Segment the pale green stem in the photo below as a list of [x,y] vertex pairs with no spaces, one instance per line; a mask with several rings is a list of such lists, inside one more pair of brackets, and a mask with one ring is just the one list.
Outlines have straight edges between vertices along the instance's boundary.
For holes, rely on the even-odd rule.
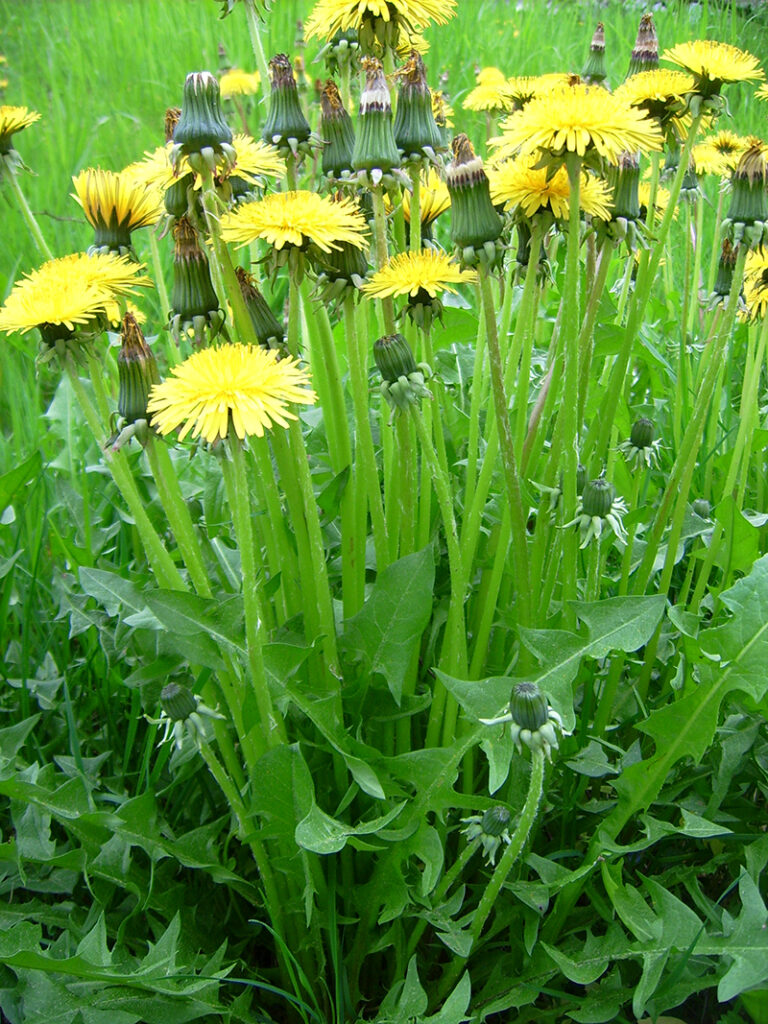
[[[386,214],[384,205],[383,188],[379,185],[371,189],[374,214],[374,240],[376,268],[380,269],[388,262],[388,249],[386,227]],[[394,307],[392,298],[388,296],[380,300],[384,323],[384,328],[387,335],[395,334],[395,326]]]
[[245,9],[249,35],[261,81],[261,104],[267,102],[270,88],[270,79],[269,70],[261,37],[261,29],[260,20],[253,0],[245,0]]
[[273,706],[267,682],[262,651],[264,621],[257,568],[257,560],[250,514],[250,504],[245,459],[242,443],[236,436],[228,436],[229,461],[221,460],[228,502],[233,518],[235,533],[240,551],[247,655],[250,681],[261,719],[260,743],[261,749],[274,747],[286,742],[285,727],[282,718]]
[[419,165],[413,164],[410,173],[412,184],[412,193],[410,201],[410,251],[419,253],[422,248],[420,209],[420,170]]
[[[149,230],[149,241],[155,284],[160,304],[161,322],[167,326],[170,309],[170,302],[166,284],[156,235],[154,229]],[[170,331],[165,331],[165,345],[166,359],[170,368],[178,362],[179,355],[178,350],[171,335]]]
[[707,295],[711,295],[714,289],[721,250],[722,239],[721,235],[722,229],[722,216],[726,191],[723,187],[723,181],[721,180],[718,190],[718,201],[714,224],[714,230],[707,281]]
[[[509,361],[510,369],[515,368],[517,364],[517,354],[522,352],[522,359],[517,377],[515,443],[515,449],[518,459],[521,455],[526,433],[528,417],[528,401],[530,390],[530,369],[535,332],[534,327],[537,308],[537,285],[538,267],[542,241],[542,230],[538,223],[533,224],[529,246],[529,261],[525,277],[515,331],[514,341]],[[508,291],[512,287],[508,282]]]
[[594,326],[611,263],[612,243],[606,239],[600,250],[598,266],[587,304],[578,340],[579,360],[578,424],[583,422],[591,371],[594,337]]
[[[472,942],[469,956],[476,950],[478,942],[496,901],[511,870],[520,857],[534,825],[543,791],[545,756],[541,749],[532,750],[532,762],[527,797],[510,842],[506,847],[481,898],[480,902],[472,920],[471,933]],[[448,994],[465,968],[468,957],[454,956],[448,969],[441,980],[439,987],[440,998]]]
[[16,171],[9,163],[5,162],[2,169],[6,172],[3,176],[9,183],[24,219],[37,246],[47,261],[54,258],[35,217],[20,187]]

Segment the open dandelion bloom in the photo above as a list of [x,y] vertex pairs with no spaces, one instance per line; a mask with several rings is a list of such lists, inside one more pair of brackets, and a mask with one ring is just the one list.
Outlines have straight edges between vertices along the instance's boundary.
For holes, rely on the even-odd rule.
[[509,98],[512,104],[517,107],[522,107],[532,99],[537,96],[545,95],[555,87],[567,84],[569,76],[564,73],[550,73],[537,76],[515,76],[508,78],[505,84],[505,93]]
[[45,338],[62,337],[81,326],[95,327],[102,316],[109,316],[115,308],[117,297],[132,295],[137,287],[151,285],[149,278],[139,272],[144,268],[126,257],[112,254],[93,254],[77,253],[47,262],[15,284],[0,312],[0,331],[25,333],[38,327]]
[[25,107],[0,105],[0,156],[9,153],[13,147],[12,136],[39,120],[41,115],[34,111],[30,111]]
[[258,72],[247,72],[240,69],[232,68],[223,73],[219,81],[220,95],[222,99],[230,98],[235,95],[253,95],[259,91],[260,83],[260,77]]
[[706,140],[693,146],[691,156],[694,170],[697,175],[713,175],[723,178],[736,164],[731,163],[727,157],[716,149],[711,143]]
[[476,76],[477,86],[466,95],[463,104],[464,109],[474,111],[491,111],[511,109],[513,101],[506,91],[507,77],[497,67],[485,67]]
[[331,40],[337,32],[343,32],[352,29],[359,32],[366,25],[378,20],[386,24],[392,23],[410,32],[418,31],[431,23],[444,24],[455,15],[457,0],[318,0],[306,21],[305,38],[319,37],[326,41]]
[[240,440],[250,435],[260,437],[275,424],[286,428],[289,420],[298,418],[288,409],[289,404],[314,404],[317,395],[309,386],[309,377],[293,357],[280,359],[277,351],[237,344],[227,344],[216,348],[203,349],[173,368],[171,376],[152,389],[147,408],[153,426],[164,435],[180,427],[180,441],[191,432],[193,438],[201,437],[209,443],[226,438],[232,428]]
[[[449,192],[445,183],[434,168],[430,167],[426,173],[422,171],[420,178],[420,198],[419,209],[421,223],[426,226],[430,224],[442,213],[449,208],[451,200]],[[411,193],[406,190],[403,194],[403,210],[406,221],[410,222],[411,209],[410,211]]]
[[746,258],[744,277],[744,296],[748,312],[751,318],[764,318],[768,309],[768,250],[763,248],[750,251]]
[[366,246],[367,223],[356,202],[348,198],[335,201],[309,191],[299,190],[273,194],[261,200],[243,204],[237,210],[223,215],[221,219],[221,228],[223,240],[246,245],[261,237],[279,250],[287,246],[303,247],[312,242],[325,252],[342,247],[339,243],[346,242],[360,250]]
[[73,196],[81,206],[89,223],[95,230],[94,249],[98,251],[113,251],[123,253],[130,249],[130,234],[136,229],[156,223],[163,213],[161,198],[156,189],[149,189],[138,183],[132,173],[119,173],[91,168],[83,171],[72,179],[76,190]]
[[[232,145],[237,156],[231,174],[256,182],[263,177],[282,177],[285,173],[285,163],[274,146],[263,142],[243,133],[233,135]],[[165,191],[177,181],[189,173],[194,173],[183,155],[178,164],[178,173],[174,172],[170,157],[173,142],[145,154],[144,159],[130,165],[123,173],[130,173],[136,181],[147,187],[158,187]],[[196,176],[195,188],[201,188],[202,182],[200,176]]]
[[614,95],[634,107],[642,108],[649,116],[656,118],[664,125],[671,117],[682,114],[687,104],[686,97],[695,87],[693,76],[685,72],[665,69],[655,69],[640,72],[629,77],[614,90]]
[[521,110],[510,115],[503,124],[501,137],[493,141],[497,147],[496,158],[506,159],[517,152],[532,153],[540,150],[555,157],[563,157],[569,151],[584,157],[593,152],[615,164],[622,152],[661,150],[663,139],[660,128],[640,111],[598,86],[589,86],[579,82],[557,87],[533,99]]
[[362,286],[361,290],[369,296],[378,298],[407,296],[416,297],[421,290],[433,298],[445,290],[454,294],[456,290],[452,285],[460,283],[473,283],[478,279],[474,271],[464,271],[444,253],[429,248],[417,253],[400,253],[394,257]]
[[747,138],[725,129],[703,139],[702,143],[710,146],[718,152],[725,160],[729,169],[735,168],[743,152],[747,149],[749,144]]
[[[540,212],[551,212],[555,218],[566,220],[569,215],[570,188],[566,168],[560,167],[548,180],[546,168],[535,168],[536,158],[530,155],[509,161],[489,171],[490,192],[494,204],[504,203],[506,209],[517,207],[529,218]],[[583,171],[579,192],[580,208],[586,213],[604,220],[610,219],[612,195],[609,186],[601,179]]]
[[756,57],[729,44],[708,40],[696,40],[679,44],[664,52],[662,58],[683,68],[694,76],[696,92],[706,98],[719,94],[722,84],[744,81],[759,81],[765,77]]

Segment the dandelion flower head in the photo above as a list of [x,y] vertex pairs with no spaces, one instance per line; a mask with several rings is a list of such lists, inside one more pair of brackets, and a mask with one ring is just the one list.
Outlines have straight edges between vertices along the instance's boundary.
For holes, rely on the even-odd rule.
[[360,250],[367,245],[367,222],[357,203],[347,197],[336,202],[307,190],[299,190],[272,194],[261,200],[242,204],[234,211],[224,214],[220,220],[223,240],[246,245],[260,237],[279,249],[289,246],[303,247],[312,242],[325,252],[341,248],[341,243],[345,242]]

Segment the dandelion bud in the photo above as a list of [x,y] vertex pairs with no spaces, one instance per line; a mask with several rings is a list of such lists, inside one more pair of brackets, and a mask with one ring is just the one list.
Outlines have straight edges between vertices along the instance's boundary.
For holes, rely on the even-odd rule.
[[738,250],[738,246],[734,247],[728,238],[723,238],[717,273],[712,296],[710,298],[710,305],[714,306],[729,296],[731,288]]
[[375,58],[363,58],[362,65],[367,78],[359,103],[359,125],[352,158],[352,165],[355,170],[369,172],[373,184],[378,184],[385,173],[400,166],[400,157],[393,133],[391,101],[381,62]]
[[587,482],[582,495],[582,509],[585,516],[605,518],[610,510],[616,494],[614,486],[605,478],[601,477]]
[[436,161],[436,151],[442,148],[442,138],[434,118],[430,91],[426,83],[426,73],[422,59],[418,52],[413,50],[405,65],[398,73],[400,84],[394,127],[395,142],[403,155],[403,162],[416,162],[426,159]]
[[209,71],[191,73],[186,77],[180,118],[173,131],[173,147],[170,159],[176,168],[182,156],[186,156],[192,169],[203,174],[207,169],[212,175],[221,164],[228,171],[234,166],[236,154],[232,145],[233,135],[221,114],[219,85],[216,79]]
[[299,144],[308,142],[312,130],[302,110],[292,65],[286,54],[278,54],[269,61],[271,76],[271,88],[269,114],[261,136],[265,142],[273,144],[283,151],[297,152]]
[[630,440],[633,445],[638,448],[644,448],[648,447],[653,443],[655,430],[653,422],[647,418],[639,418],[632,426],[630,434]]
[[513,722],[522,729],[526,729],[532,732],[538,729],[548,721],[548,703],[546,698],[541,692],[537,684],[532,682],[522,682],[515,685],[510,701],[510,712]]
[[692,508],[696,515],[703,519],[709,519],[711,515],[711,508],[710,503],[707,499],[699,498],[694,500]]
[[581,77],[587,84],[600,84],[604,82],[607,76],[605,65],[605,39],[604,26],[602,22],[598,22],[591,41],[589,56]]
[[416,364],[413,354],[405,338],[400,333],[379,338],[374,345],[374,359],[383,379],[381,390],[391,407],[393,416],[398,411],[402,412],[415,405],[423,398],[432,397],[425,385],[425,377],[431,374],[430,368],[425,364]]
[[117,358],[119,378],[118,412],[127,425],[147,418],[147,404],[151,387],[161,381],[156,361],[132,313],[126,313],[122,326],[122,346]]
[[578,462],[577,469],[577,475],[576,482],[577,496],[582,496],[584,488],[587,482],[587,468],[582,464]]
[[175,247],[173,288],[171,298],[170,323],[172,332],[178,343],[181,334],[192,334],[196,345],[203,344],[205,329],[209,329],[211,338],[216,335],[225,321],[211,279],[208,258],[199,244],[196,230],[186,216],[180,218],[174,228]]
[[355,133],[351,117],[344,107],[336,84],[330,78],[326,83],[321,96],[320,134],[324,145],[322,153],[322,170],[325,175],[337,178],[352,171],[352,158],[355,142]]
[[265,348],[281,348],[284,342],[285,332],[266,301],[254,282],[253,277],[240,267],[236,267],[236,274],[244,301],[249,313],[258,344]]
[[499,847],[503,844],[509,845],[511,841],[509,830],[511,818],[509,810],[502,805],[497,805],[485,811],[483,815],[473,815],[462,820],[467,826],[463,831],[469,842],[480,840],[488,864],[494,864]]
[[161,689],[160,701],[163,712],[172,722],[182,722],[189,718],[197,709],[197,702],[192,692],[185,686],[172,682]]
[[452,241],[461,250],[463,261],[472,265],[478,261],[481,252],[490,262],[494,262],[497,255],[495,243],[501,234],[503,226],[502,220],[492,204],[488,179],[483,168],[482,160],[476,155],[467,136],[461,133],[452,142],[453,161],[447,169],[446,182],[451,199]]
[[658,40],[652,15],[648,12],[641,17],[637,37],[631,55],[627,78],[642,71],[653,70],[659,67],[659,51]]

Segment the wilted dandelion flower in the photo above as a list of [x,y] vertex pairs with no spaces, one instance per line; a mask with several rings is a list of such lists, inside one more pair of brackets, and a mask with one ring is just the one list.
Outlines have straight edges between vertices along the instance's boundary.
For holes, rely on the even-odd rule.
[[241,440],[250,435],[260,437],[275,424],[285,428],[296,415],[287,407],[292,403],[313,405],[317,397],[309,385],[309,377],[293,357],[280,358],[275,350],[237,344],[226,344],[219,347],[200,350],[173,368],[169,377],[151,390],[148,408],[154,426],[163,436],[180,427],[180,441],[191,432],[193,438],[201,437],[209,443],[226,438],[232,429]]
[[326,252],[340,247],[340,243],[346,242],[362,250],[367,243],[367,223],[356,202],[347,198],[334,202],[313,192],[301,190],[272,194],[261,200],[243,204],[237,210],[224,214],[220,220],[223,240],[246,245],[261,237],[278,249],[290,246],[304,247],[311,242]]
[[695,80],[695,91],[704,98],[718,95],[723,84],[744,81],[759,81],[765,77],[757,58],[749,53],[729,44],[708,40],[696,40],[679,44],[664,52],[662,58],[679,66],[693,75]]
[[[570,188],[567,171],[562,166],[548,177],[547,167],[536,167],[537,160],[535,156],[527,155],[514,160],[510,160],[488,171],[491,197],[495,205],[504,203],[506,209],[518,208],[528,219],[541,212],[550,212],[556,219],[567,220],[569,213]],[[579,195],[580,207],[584,213],[606,220],[611,217],[611,190],[603,180],[585,172],[581,175],[581,185]]]
[[582,158],[594,153],[615,164],[623,151],[648,151],[661,149],[663,140],[660,128],[640,111],[598,86],[589,86],[578,82],[558,87],[543,95],[534,98],[521,110],[513,113],[503,122],[500,139],[495,140],[498,158],[505,159],[519,152],[524,154],[542,151],[554,158],[564,158],[567,152],[577,153]]
[[75,189],[73,196],[82,208],[89,224],[94,228],[95,236],[92,251],[128,253],[131,246],[131,234],[134,230],[156,223],[164,212],[157,190],[148,189],[137,182],[133,174],[89,168],[72,178]]
[[144,268],[127,257],[110,254],[95,254],[77,253],[47,262],[16,283],[0,311],[0,331],[25,333],[38,327],[47,343],[70,336],[79,327],[97,331],[104,326],[102,317],[113,318],[118,298],[134,294],[136,287],[152,285],[150,279],[139,272]]

